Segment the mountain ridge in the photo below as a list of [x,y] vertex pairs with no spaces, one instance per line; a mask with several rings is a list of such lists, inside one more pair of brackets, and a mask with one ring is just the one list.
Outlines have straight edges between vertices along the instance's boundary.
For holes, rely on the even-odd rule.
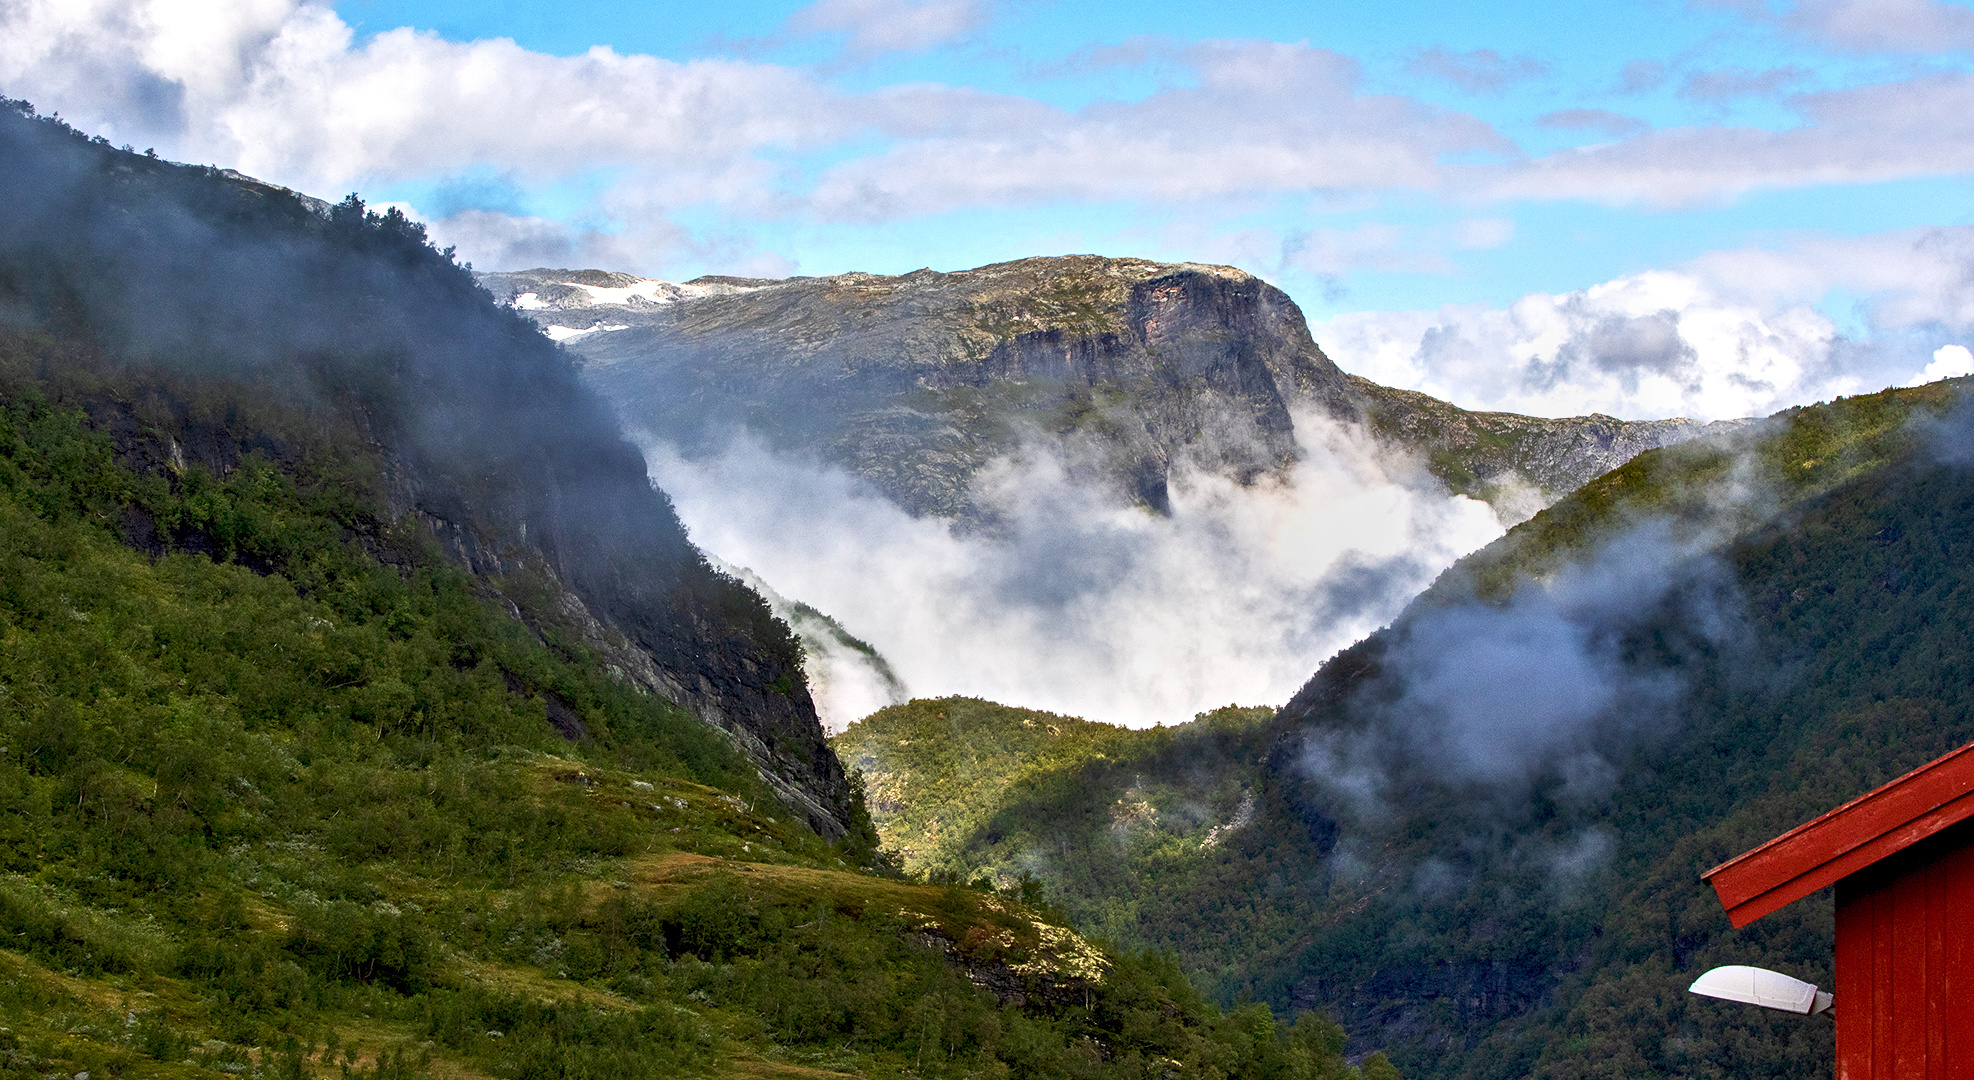
[[[530,270],[479,275],[494,294],[545,327],[583,360],[586,378],[617,403],[627,422],[692,449],[717,445],[721,428],[745,428],[777,445],[814,451],[870,481],[912,512],[964,519],[978,510],[966,491],[973,473],[994,456],[1018,452],[1026,439],[1078,445],[1120,494],[1162,512],[1174,468],[1196,467],[1244,482],[1285,469],[1297,456],[1291,409],[1365,426],[1379,439],[1417,457],[1448,490],[1493,501],[1505,520],[1516,520],[1649,447],[1731,429],[1735,422],[1623,421],[1597,416],[1556,420],[1472,411],[1344,373],[1320,350],[1292,299],[1250,273],[1228,266],[1074,255],[1028,258],[964,271],[778,279],[699,278],[681,285],[601,271]],[[836,422],[788,418],[796,399]]]

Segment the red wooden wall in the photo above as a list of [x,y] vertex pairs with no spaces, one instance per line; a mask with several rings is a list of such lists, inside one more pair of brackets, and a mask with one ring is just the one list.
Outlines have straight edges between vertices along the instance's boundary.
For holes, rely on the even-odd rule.
[[1837,887],[1836,959],[1837,1080],[1974,1080],[1974,820],[1950,828],[1840,881]]

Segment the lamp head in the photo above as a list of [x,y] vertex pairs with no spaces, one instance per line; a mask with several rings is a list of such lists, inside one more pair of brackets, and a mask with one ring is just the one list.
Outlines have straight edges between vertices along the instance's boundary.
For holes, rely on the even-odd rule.
[[1770,970],[1740,965],[1713,968],[1702,975],[1688,988],[1692,993],[1805,1015],[1815,1015],[1829,1011],[1834,1005],[1833,995],[1818,990],[1816,986]]

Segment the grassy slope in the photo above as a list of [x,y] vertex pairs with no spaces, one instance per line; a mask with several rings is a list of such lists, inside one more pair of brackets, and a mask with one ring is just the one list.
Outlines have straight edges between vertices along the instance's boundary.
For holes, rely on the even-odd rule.
[[878,711],[831,740],[847,767],[863,773],[873,818],[905,868],[915,873],[948,872],[986,816],[1008,798],[1011,788],[1048,772],[1114,756],[1134,756],[1141,749],[1138,734],[1114,726],[958,697],[916,701]]
[[[1734,934],[1697,877],[1700,870],[1973,737],[1974,480],[1935,458],[1936,414],[1958,390],[1941,384],[1795,410],[1729,442],[1657,450],[1593,484],[1458,566],[1392,630],[1333,662],[1271,725],[1253,734],[1188,730],[1120,736],[1131,748],[1081,762],[1038,756],[997,766],[1010,783],[933,816],[939,824],[975,823],[926,851],[951,874],[1027,869],[1083,924],[1126,943],[1170,947],[1218,995],[1333,1008],[1361,1038],[1401,1046],[1401,1065],[1437,1076],[1778,1075],[1828,1066],[1828,1030],[1690,1004],[1682,989],[1693,973],[1715,963],[1761,962],[1828,981],[1829,898],[1813,898]],[[1506,795],[1445,782],[1429,760],[1406,764],[1390,819],[1374,827],[1350,821],[1349,797],[1292,767],[1307,735],[1351,730],[1353,703],[1391,681],[1378,665],[1387,641],[1432,610],[1478,595],[1497,602],[1642,519],[1665,515],[1721,553],[1738,584],[1752,638],[1741,652],[1683,654],[1692,691],[1666,734],[1607,746],[1622,775],[1611,795],[1585,804],[1560,798],[1557,777]],[[842,750],[899,771],[963,770],[961,761],[927,761],[882,740],[879,726]],[[1206,849],[1200,822],[1230,819],[1229,792],[1255,791],[1259,820]],[[1020,714],[973,706],[968,745],[1012,736]],[[926,826],[878,815],[888,843],[910,845]],[[1633,663],[1656,664],[1653,637],[1678,627],[1652,623],[1634,644]],[[1561,874],[1585,836],[1608,839],[1608,852]],[[1154,735],[1172,750],[1144,752]],[[1136,798],[1153,811],[1122,814]]]
[[[1201,875],[1256,820],[1262,761],[1273,738],[1271,709],[1221,709],[1178,727],[1135,730],[971,699],[949,698],[895,705],[852,725],[831,741],[848,766],[862,771],[871,790],[871,815],[887,848],[911,871],[954,880],[976,880],[1048,894],[1086,931],[1112,940],[1177,949],[1212,986],[1248,968],[1265,928],[1241,913],[1252,883],[1233,879],[1215,896]],[[1205,909],[1220,915],[1182,939],[1145,933],[1159,917],[1158,881],[1198,881]]]
[[1551,573],[1558,565],[1645,516],[1670,516],[1690,530],[1705,529],[1723,541],[1742,535],[1845,483],[1874,472],[1911,450],[1915,430],[1909,423],[1917,413],[1935,414],[1956,399],[1964,379],[1841,399],[1828,404],[1791,409],[1728,436],[1697,440],[1646,453],[1575,491],[1510,532],[1508,536],[1467,558],[1424,601],[1429,604],[1471,588],[1484,596],[1503,597],[1522,580]]

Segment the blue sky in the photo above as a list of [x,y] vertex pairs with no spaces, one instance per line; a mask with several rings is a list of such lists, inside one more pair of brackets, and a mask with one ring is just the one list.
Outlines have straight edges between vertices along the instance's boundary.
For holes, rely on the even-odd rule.
[[1974,8],[1952,0],[1651,0],[1629,3],[1052,3],[1035,0],[857,0],[718,4],[408,0],[23,0],[0,11],[0,87],[95,132],[332,197],[351,190],[405,207],[482,268],[597,266],[659,276],[955,270],[1002,259],[1080,251],[1237,264],[1287,289],[1345,368],[1477,406],[1546,413],[1738,415],[1958,370],[1974,319]]
[[[678,59],[718,56],[827,68],[835,84],[868,91],[909,81],[940,82],[1040,100],[1069,110],[1137,98],[1192,81],[1183,65],[1164,59],[1091,70],[1090,53],[1134,45],[1152,54],[1194,41],[1255,39],[1304,43],[1341,53],[1363,64],[1363,92],[1406,96],[1479,117],[1532,155],[1580,144],[1586,132],[1541,121],[1567,110],[1603,110],[1660,128],[1733,124],[1783,131],[1801,122],[1781,95],[1966,70],[1966,52],[1863,54],[1724,9],[1667,2],[1623,4],[1341,3],[1018,3],[982,8],[981,22],[948,46],[845,60],[848,34],[789,34],[799,3],[689,5],[345,0],[336,9],[363,36],[411,25],[460,41],[505,37],[530,50],[571,57],[598,45]],[[1776,241],[1800,230],[1853,235],[1974,220],[1974,186],[1965,174],[1871,184],[1803,185],[1682,208],[1609,208],[1582,200],[1507,200],[1480,208],[1443,197],[1387,196],[1360,206],[1328,211],[1296,197],[1221,209],[1204,221],[1185,208],[1079,205],[1024,207],[1018,215],[965,210],[922,216],[904,225],[841,229],[777,221],[755,234],[764,246],[782,248],[801,273],[902,272],[929,264],[944,270],[1050,250],[1035,245],[1074,239],[1138,241],[1129,253],[1179,259],[1197,257],[1156,233],[1176,222],[1219,232],[1400,224],[1422,231],[1450,231],[1477,214],[1515,222],[1516,237],[1496,249],[1443,252],[1452,266],[1420,273],[1355,265],[1331,282],[1289,265],[1276,271],[1313,317],[1360,308],[1510,301],[1531,289],[1558,290],[1678,261],[1701,252]],[[551,215],[580,208],[545,192],[532,203]],[[1434,71],[1464,61],[1471,70],[1465,85]]]

